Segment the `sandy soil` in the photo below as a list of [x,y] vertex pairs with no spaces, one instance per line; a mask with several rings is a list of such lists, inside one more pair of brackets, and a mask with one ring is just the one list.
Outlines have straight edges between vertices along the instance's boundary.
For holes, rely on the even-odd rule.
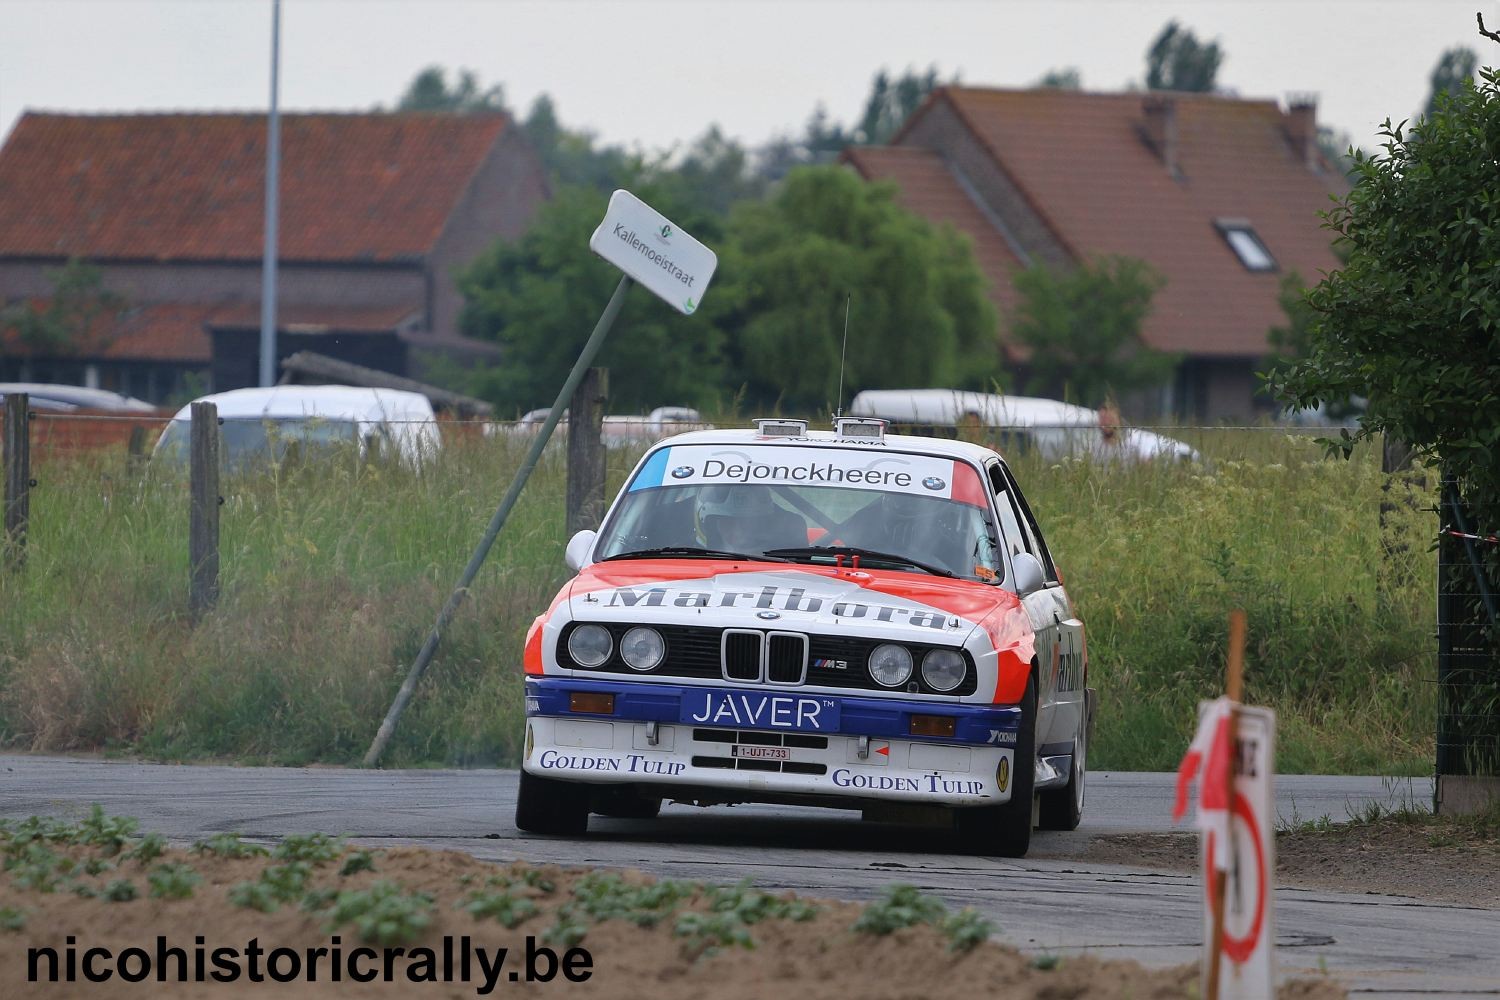
[[[0,874],[0,929],[8,910],[24,912],[24,927],[0,931],[0,996],[305,997],[383,995],[480,996],[484,979],[475,966],[469,981],[414,985],[403,974],[421,947],[441,956],[446,935],[461,952],[464,934],[472,947],[511,949],[492,995],[537,995],[684,1000],[708,997],[751,1000],[795,994],[799,1000],[822,1000],[980,996],[999,998],[1175,998],[1197,995],[1196,967],[1149,971],[1133,963],[1069,958],[1050,966],[991,941],[955,954],[941,931],[925,923],[878,937],[851,929],[862,909],[856,904],[818,901],[812,920],[767,919],[748,926],[755,948],[727,945],[712,953],[674,933],[679,913],[705,910],[702,893],[685,898],[652,928],[616,918],[588,924],[577,946],[588,950],[593,962],[587,982],[524,983],[527,935],[540,939],[558,920],[558,908],[573,903],[583,872],[479,862],[465,854],[406,848],[372,852],[373,870],[341,875],[342,858],[315,866],[305,888],[356,891],[384,879],[433,896],[432,924],[410,940],[396,968],[399,981],[390,985],[330,982],[326,963],[317,981],[214,984],[177,983],[27,984],[27,949],[51,946],[64,962],[70,936],[81,964],[85,948],[143,948],[154,956],[158,934],[186,952],[190,970],[198,937],[212,972],[214,947],[244,949],[253,938],[264,950],[329,948],[336,939],[346,954],[362,944],[354,925],[331,927],[327,917],[286,903],[268,914],[232,904],[228,893],[236,883],[259,878],[267,859],[228,859],[173,850],[145,865],[113,857],[118,868],[92,876],[76,873],[46,893],[22,886],[24,864]],[[506,891],[538,909],[512,929],[455,908],[469,893],[485,887],[510,886]],[[165,863],[189,865],[202,879],[186,899],[149,898],[148,873]],[[138,886],[140,897],[119,903],[74,894],[80,884],[96,891],[123,877]],[[1280,997],[1319,1000],[1345,996],[1342,988],[1327,980],[1284,986]],[[53,847],[78,862],[101,855],[99,848]],[[630,886],[653,885],[653,880],[636,872],[624,874]],[[248,974],[244,954],[228,966]],[[554,941],[546,943],[561,955],[567,947]]]
[[[1480,828],[1457,822],[1409,816],[1277,832],[1276,845],[1278,882],[1283,885],[1315,887],[1354,893],[1388,894],[1500,909],[1500,839]],[[1086,855],[1093,860],[1167,870],[1191,870],[1198,864],[1198,846],[1193,833],[1096,837]]]

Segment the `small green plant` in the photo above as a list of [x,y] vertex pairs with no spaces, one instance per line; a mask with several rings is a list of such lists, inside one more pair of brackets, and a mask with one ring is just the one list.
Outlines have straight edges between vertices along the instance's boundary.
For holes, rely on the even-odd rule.
[[69,859],[58,855],[39,841],[30,841],[22,849],[7,857],[4,868],[10,873],[13,883],[19,888],[45,893],[55,892],[62,876],[72,870],[75,864]]
[[1051,971],[1057,968],[1060,963],[1060,957],[1053,954],[1043,954],[1033,957],[1030,964],[1032,968],[1042,971]]
[[161,856],[166,851],[167,843],[165,838],[158,833],[153,832],[136,841],[132,847],[124,853],[122,857],[135,860],[142,864],[146,864]]
[[965,907],[962,911],[945,916],[938,928],[948,939],[950,952],[967,952],[988,939],[995,929],[995,925],[972,908]]
[[16,907],[5,906],[0,908],[0,929],[16,932],[24,929],[27,919],[26,912]]
[[674,936],[684,939],[683,952],[689,958],[713,955],[720,947],[737,946],[747,949],[755,949],[755,943],[746,924],[732,912],[689,912],[679,915],[673,929]]
[[112,902],[124,902],[134,900],[138,894],[135,885],[127,879],[117,879],[106,885],[101,895],[106,900]]
[[107,855],[112,856],[120,852],[135,834],[138,824],[134,818],[107,816],[99,804],[95,803],[91,808],[89,816],[78,825],[73,837],[73,843],[98,847]]
[[267,867],[261,872],[260,881],[277,901],[284,902],[293,901],[304,893],[312,871],[311,863],[304,861],[292,861],[284,864]]
[[340,893],[328,915],[329,930],[349,923],[354,926],[362,940],[382,945],[393,945],[407,942],[418,936],[431,923],[433,899],[425,893],[406,893],[398,884],[388,881],[378,881],[365,890]]
[[287,836],[274,850],[273,856],[279,860],[308,862],[316,865],[336,860],[344,851],[343,839],[320,833]]
[[782,898],[751,887],[748,881],[743,881],[733,886],[725,887],[711,887],[704,891],[710,910],[717,913],[727,913],[748,925],[768,919],[782,919],[800,922],[812,919],[819,912],[817,907],[803,900]]
[[468,913],[477,920],[492,919],[509,929],[513,929],[525,920],[539,912],[537,905],[529,899],[511,894],[507,889],[472,892],[458,904],[458,908]]
[[180,863],[160,865],[148,875],[149,895],[154,898],[169,899],[185,899],[191,897],[197,884],[202,880],[201,876],[190,867]]
[[340,871],[340,875],[346,877],[365,871],[374,871],[374,861],[372,853],[367,850],[360,850],[349,853]]
[[923,924],[938,925],[945,915],[945,907],[937,900],[923,895],[913,886],[906,884],[888,886],[880,900],[865,907],[853,926],[853,931],[883,936],[903,928]]
[[237,907],[252,909],[265,913],[274,912],[279,906],[279,898],[271,887],[260,881],[242,881],[232,886],[227,894],[230,902]]
[[267,856],[269,850],[262,846],[243,842],[238,834],[225,832],[193,843],[192,849],[195,853],[231,859]]
[[300,907],[304,912],[316,913],[326,910],[334,903],[338,896],[338,890],[331,888],[309,889],[304,895]]
[[556,883],[547,873],[540,869],[528,868],[521,873],[521,881],[527,886],[546,896],[556,891]]
[[82,865],[83,870],[87,875],[96,876],[105,872],[113,870],[116,867],[114,863],[103,858],[91,856],[85,859]]

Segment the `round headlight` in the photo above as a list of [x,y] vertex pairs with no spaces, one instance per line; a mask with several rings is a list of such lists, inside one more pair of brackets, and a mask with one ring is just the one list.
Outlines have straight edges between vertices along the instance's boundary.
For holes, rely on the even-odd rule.
[[966,664],[961,654],[951,649],[935,649],[925,655],[922,665],[922,677],[925,683],[936,691],[945,692],[955,689],[964,681],[966,674]]
[[659,665],[664,656],[665,646],[663,638],[656,630],[645,627],[634,627],[627,631],[622,638],[620,645],[621,656],[632,669],[640,671],[648,671]]
[[910,678],[913,667],[913,660],[909,651],[900,645],[885,644],[875,648],[870,654],[869,669],[871,676],[880,684],[887,687],[897,687],[903,684]]
[[569,636],[567,644],[568,651],[574,662],[583,667],[598,667],[607,661],[612,651],[613,641],[608,630],[601,626],[592,624],[578,626]]

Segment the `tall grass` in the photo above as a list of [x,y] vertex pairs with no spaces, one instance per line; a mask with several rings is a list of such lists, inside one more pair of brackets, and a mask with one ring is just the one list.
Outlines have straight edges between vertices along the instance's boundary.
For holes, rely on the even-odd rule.
[[[126,749],[167,758],[221,757],[280,763],[351,762],[361,755],[521,458],[521,446],[501,438],[455,442],[424,474],[339,460],[224,484],[220,604],[196,625],[187,616],[186,484],[128,475],[122,458],[99,456],[43,466],[32,502],[28,565],[20,572],[0,575],[0,743],[45,750]],[[1394,517],[1398,555],[1389,558],[1378,531],[1382,478],[1374,452],[1331,462],[1308,440],[1271,432],[1227,432],[1196,442],[1214,460],[1210,467],[1115,467],[1020,458],[1015,464],[1088,629],[1091,679],[1103,695],[1091,764],[1097,768],[1174,767],[1192,729],[1195,701],[1219,691],[1229,607],[1244,606],[1250,617],[1248,697],[1279,710],[1281,769],[1417,773],[1430,768],[1435,707],[1431,626],[1431,500],[1418,495]],[[521,732],[520,648],[525,628],[564,580],[561,451],[550,449],[467,597],[387,754],[389,764],[513,764]],[[617,488],[634,455],[612,454],[611,488]]]

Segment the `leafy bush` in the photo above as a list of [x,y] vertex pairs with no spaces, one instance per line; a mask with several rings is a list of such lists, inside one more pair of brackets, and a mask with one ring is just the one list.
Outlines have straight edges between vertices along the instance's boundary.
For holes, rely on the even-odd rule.
[[243,842],[238,834],[225,832],[194,843],[192,849],[196,853],[226,858],[242,858],[266,856],[270,851],[262,846]]
[[104,899],[111,902],[124,902],[134,900],[138,894],[135,885],[127,879],[118,879],[107,884],[101,894]]

